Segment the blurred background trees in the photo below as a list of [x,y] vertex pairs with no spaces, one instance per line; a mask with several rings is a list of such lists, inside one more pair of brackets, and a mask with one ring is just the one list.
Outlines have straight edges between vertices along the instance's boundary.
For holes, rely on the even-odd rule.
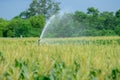
[[[52,33],[47,35],[50,37],[54,37],[57,35],[61,36],[62,34],[64,38],[65,37],[71,37],[88,36],[120,36],[120,9],[115,12],[111,12],[107,11],[101,12],[97,9],[93,7],[89,7],[86,13],[81,11],[76,11],[73,13],[65,13],[60,21],[59,22],[59,18],[56,17],[53,24],[50,26],[55,26],[55,31],[57,31],[56,33],[50,32]],[[20,37],[21,35],[25,37],[39,37],[44,27],[47,20],[53,15],[59,13],[60,8],[59,5],[60,3],[54,0],[33,0],[29,7],[26,11],[21,12],[20,15],[14,17],[13,19],[9,20],[5,20],[1,18],[0,19],[0,37]],[[68,34],[64,34],[67,32],[68,32]]]
[[32,16],[41,15],[42,15],[47,19],[51,16],[57,13],[59,13],[57,12],[61,9],[60,8],[59,6],[60,2],[56,2],[55,0],[32,0],[34,1],[30,4],[29,8],[25,11],[21,12],[20,17],[28,18]]

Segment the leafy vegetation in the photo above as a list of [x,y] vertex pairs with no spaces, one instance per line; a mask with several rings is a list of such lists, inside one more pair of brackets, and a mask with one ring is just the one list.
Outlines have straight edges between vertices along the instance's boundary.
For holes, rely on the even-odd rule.
[[6,20],[0,21],[0,37],[21,37],[19,36],[27,37],[34,36],[35,37],[40,35],[40,33],[42,30],[45,23],[45,18],[41,15],[37,15],[39,16],[35,16],[28,18],[30,19],[21,19],[20,17],[16,17],[9,21],[4,21]]
[[[55,39],[53,38],[46,41],[52,40],[58,42],[63,41],[60,43],[68,41],[70,43],[68,44],[54,44],[42,45],[38,46],[37,44],[37,40],[38,38],[1,38],[0,41],[0,79],[3,80],[119,80],[120,78],[120,62],[119,60],[120,56],[119,52],[120,46],[120,37],[82,37],[78,38],[73,38]],[[86,42],[82,42],[85,44],[78,43],[82,41],[88,41]],[[74,44],[75,40],[77,42]]]
[[32,16],[41,15],[45,16],[46,20],[47,19],[51,16],[57,13],[58,13],[58,12],[60,9],[59,4],[61,3],[54,0],[33,0],[29,7],[26,11],[21,12],[19,16],[22,17],[26,18],[30,18]]
[[[77,11],[74,13],[66,13],[61,17],[63,18],[56,17],[56,18],[52,23],[50,26],[49,30],[47,30],[46,38],[49,37],[71,37],[88,36],[113,36],[117,35],[119,36],[120,31],[119,27],[120,28],[119,24],[120,22],[120,18],[118,17],[119,15],[119,10],[118,10],[115,15],[115,13],[106,11],[107,12],[99,12],[98,9],[96,9],[92,7],[91,7],[87,9],[87,13],[85,13],[81,11]],[[55,26],[54,27],[54,28],[51,27]]]
[[[91,7],[86,10],[88,10],[87,13],[85,13],[81,11],[77,11],[73,13],[64,13],[64,14],[60,20],[59,21],[59,17],[56,17],[56,19],[52,21],[54,22],[54,23],[48,26],[54,26],[54,28],[47,32],[49,33],[45,36],[48,37],[71,37],[88,36],[119,36],[120,34],[120,20],[119,16],[120,10],[116,11],[116,13],[105,11],[107,12],[99,12],[98,9],[96,9],[92,7]],[[1,18],[0,21],[0,36],[3,37],[19,37],[21,35],[27,37],[31,36],[34,37],[39,36],[42,31],[43,28],[46,22],[46,18],[45,16],[40,14],[40,15],[31,16],[31,17],[24,19],[18,16],[8,21]]]
[[[86,13],[81,11],[76,11],[72,13],[64,13],[61,20],[57,17],[56,18],[51,26],[54,26],[53,31],[47,32],[49,33],[45,36],[48,37],[72,37],[89,36],[120,36],[120,9],[115,12],[111,12],[107,11],[101,12],[97,9],[93,7],[88,7],[87,11]],[[14,17],[13,19],[9,20],[5,20],[1,18],[0,19],[0,37],[18,37],[22,36],[27,37],[37,37],[41,34],[42,30],[45,25],[46,22],[52,15],[59,14],[60,6],[59,8],[60,2],[53,0],[33,0],[29,7],[26,11],[21,12],[20,15]]]

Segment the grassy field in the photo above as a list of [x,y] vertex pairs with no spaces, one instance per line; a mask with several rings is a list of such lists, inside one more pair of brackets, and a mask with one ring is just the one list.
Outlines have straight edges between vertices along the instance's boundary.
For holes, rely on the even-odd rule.
[[25,38],[19,39],[21,38],[0,38],[0,80],[120,80],[120,37],[83,37],[79,38],[69,38],[61,39],[63,38],[55,39],[47,39],[40,41],[44,43],[38,46],[37,43],[38,38]]

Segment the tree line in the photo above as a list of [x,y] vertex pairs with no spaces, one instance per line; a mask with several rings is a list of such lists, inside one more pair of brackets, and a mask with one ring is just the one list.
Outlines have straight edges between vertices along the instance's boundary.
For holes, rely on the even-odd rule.
[[[86,13],[81,11],[77,11],[73,13],[64,13],[59,19],[59,16],[56,16],[56,18],[53,22],[52,20],[49,30],[47,30],[47,32],[45,36],[46,37],[71,37],[88,36],[120,36],[120,10],[119,10],[115,12],[109,12],[107,11],[101,12],[97,9],[94,8],[94,7],[90,7],[88,8]],[[54,29],[53,27],[54,25]]]
[[[63,15],[61,20],[56,19],[53,24],[54,24],[56,30],[54,31],[58,31],[56,33],[52,31],[49,35],[46,36],[51,37],[59,36],[66,37],[71,37],[88,36],[120,36],[120,9],[115,12],[111,12],[107,11],[101,12],[97,9],[93,7],[88,7],[87,12],[77,11],[73,12],[75,13],[66,13]],[[0,18],[0,37],[20,37],[21,35],[25,37],[39,37],[47,21],[50,17],[51,16],[55,14],[59,14],[60,7],[59,6],[60,3],[55,1],[56,0],[33,0],[28,9],[20,13],[20,15],[16,16],[12,19],[10,20],[6,20],[2,18]],[[64,17],[68,16],[67,17],[67,18]]]
[[13,19],[9,20],[5,20],[2,18],[0,18],[0,37],[20,37],[21,35],[25,37],[36,37],[40,36],[40,32],[41,33],[43,28],[45,24],[47,19],[54,14],[58,13],[59,9],[60,11],[59,5],[60,3],[54,0],[33,0],[31,4],[30,4],[28,9],[22,12],[17,16],[16,15]]

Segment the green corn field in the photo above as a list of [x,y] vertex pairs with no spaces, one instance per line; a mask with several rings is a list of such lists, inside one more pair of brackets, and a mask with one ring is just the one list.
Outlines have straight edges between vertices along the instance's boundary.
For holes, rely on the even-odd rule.
[[120,80],[120,37],[82,37],[78,38],[65,38],[47,39],[43,40],[43,43],[38,46],[37,41],[40,38],[0,38],[0,80]]

